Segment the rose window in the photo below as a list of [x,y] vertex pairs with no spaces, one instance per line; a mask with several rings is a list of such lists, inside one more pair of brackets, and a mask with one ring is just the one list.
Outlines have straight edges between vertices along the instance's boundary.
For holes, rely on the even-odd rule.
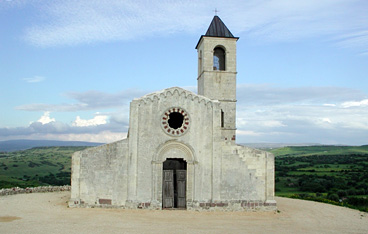
[[180,136],[184,134],[189,129],[190,121],[189,116],[186,112],[186,111],[181,108],[171,108],[164,112],[164,113],[161,118],[161,123],[162,127],[166,134],[167,134],[171,136]]

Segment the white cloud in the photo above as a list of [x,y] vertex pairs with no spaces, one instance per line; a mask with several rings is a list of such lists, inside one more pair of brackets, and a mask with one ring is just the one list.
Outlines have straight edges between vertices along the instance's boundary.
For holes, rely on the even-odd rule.
[[43,125],[46,124],[53,122],[55,122],[55,118],[50,118],[50,113],[51,112],[48,111],[44,112],[43,116],[41,116],[39,120],[36,121],[43,124]]
[[[350,33],[347,34],[342,36],[338,39],[336,40],[338,41],[337,44],[343,47],[350,48],[359,47],[364,48],[361,54],[365,56],[368,52],[367,44],[368,40],[368,30],[366,30],[366,28],[361,31]],[[368,20],[368,17],[365,19]]]
[[1,140],[28,139],[33,140],[45,140],[45,139],[49,140],[72,141],[83,141],[90,142],[105,143],[109,143],[121,140],[125,138],[126,138],[127,134],[126,132],[119,133],[110,131],[104,131],[97,134],[91,133],[83,133],[77,134],[79,133],[62,134],[48,133],[40,134],[42,133],[24,134],[26,135],[9,136],[1,137]]
[[[364,121],[347,121],[343,123],[342,122],[342,127],[346,130],[356,129],[359,130],[368,131],[368,118],[366,118],[362,120]],[[365,140],[367,144],[368,139],[366,136],[366,138],[362,140]]]
[[[239,84],[237,87],[237,100],[242,104],[262,106],[284,104],[286,103],[311,104],[317,103],[323,105],[330,102],[334,103],[339,102],[345,102],[354,99],[361,99],[366,98],[367,94],[355,89],[339,87],[293,87],[285,88],[270,84]],[[331,106],[332,104],[326,104]]]
[[368,99],[365,99],[361,101],[352,101],[344,102],[340,105],[345,108],[354,107],[367,107],[368,105]]
[[325,117],[323,118],[313,118],[312,120],[313,122],[309,125],[314,125],[316,127],[322,129],[319,131],[324,131],[326,129],[335,129],[339,127],[335,125],[334,125],[330,118]]
[[[220,15],[231,28],[234,34],[238,36],[244,33],[245,37],[255,38],[259,41],[277,41],[296,40],[322,36],[340,46],[358,48],[365,54],[368,50],[368,28],[367,24],[368,18],[368,5],[365,0],[311,0],[305,1],[281,0],[230,0],[226,1],[212,0],[194,1],[190,0],[174,1],[169,0],[157,1],[133,0],[107,0],[103,1],[95,0],[56,0],[52,1],[41,0],[37,1],[30,1],[37,11],[39,22],[31,21],[34,23],[26,28],[25,38],[28,42],[38,46],[49,46],[72,45],[105,41],[128,40],[145,37],[160,36],[179,32],[201,34],[208,26],[209,19],[213,16],[212,8],[217,7],[220,11]],[[11,5],[22,7],[27,5],[24,3]]]
[[[252,124],[256,125],[265,129],[269,128],[273,128],[286,127],[286,126],[282,121],[269,119],[267,116],[265,118],[262,114],[260,115],[257,114],[258,118],[258,120],[256,119],[252,119]],[[237,120],[237,124],[238,128],[241,128],[250,124],[249,118],[239,118],[238,116]],[[238,115],[242,116],[241,114]],[[246,113],[245,115],[247,115]]]
[[27,78],[23,78],[23,80],[29,83],[37,83],[41,82],[45,80],[45,77],[39,76],[33,76],[35,77]]
[[264,121],[263,124],[263,126],[268,127],[284,127],[287,125],[284,125],[281,121],[273,120],[267,120],[269,121]]
[[85,120],[80,118],[80,116],[77,116],[75,121],[72,124],[72,126],[81,127],[93,126],[102,125],[107,123],[108,116],[104,115],[97,115],[99,116],[95,116],[93,119]]
[[328,123],[332,123],[332,121],[328,118],[322,118],[321,120],[324,122]]
[[22,105],[15,108],[19,110],[32,111],[44,111],[65,112],[69,112],[91,110],[100,110],[112,108],[119,108],[128,106],[130,101],[135,98],[142,96],[147,92],[135,89],[129,89],[114,94],[91,90],[92,91],[80,92],[71,92],[64,94],[69,98],[76,101],[78,103],[57,104],[53,104],[35,103]]
[[[237,142],[241,143],[248,142],[276,142],[299,143],[348,144],[367,144],[368,134],[368,112],[366,94],[353,89],[334,87],[307,87],[281,88],[270,85],[239,85],[238,91],[237,116]],[[119,136],[127,133],[129,125],[129,110],[128,99],[139,94],[136,92],[125,91],[114,94],[98,92],[89,92],[68,94],[76,101],[74,105],[83,107],[78,111],[94,109],[99,112],[92,119],[83,119],[78,116],[72,124],[63,123],[51,118],[48,111],[36,122],[27,127],[9,128],[0,128],[0,139],[35,137],[51,137],[55,138],[59,135],[65,139],[76,139],[80,136],[91,141],[110,142],[117,139],[109,138],[107,132],[113,132],[112,136]],[[63,110],[60,106],[64,106],[66,111],[72,111],[71,106],[54,104],[54,109]],[[107,106],[111,109],[106,112],[102,112]],[[119,103],[114,105],[114,98]],[[25,110],[37,110],[31,108]],[[325,103],[335,103],[330,105]]]
[[[270,85],[239,85],[238,91],[237,120],[238,135],[237,142],[273,142],[306,143],[345,144],[368,144],[368,112],[366,94],[352,89],[333,87],[280,88]],[[362,100],[360,101],[350,101],[352,100]]]
[[31,122],[29,126],[24,127],[6,128],[0,128],[0,140],[15,139],[44,139],[67,140],[81,140],[101,142],[109,142],[123,139],[128,130],[128,122],[125,122],[125,119],[111,119],[110,123],[106,120],[108,116],[100,114],[89,120],[85,120],[78,117],[74,123],[69,124],[57,121],[49,116],[49,112],[47,112],[37,121]]
[[259,136],[263,135],[263,133],[251,131],[240,130],[236,130],[236,134],[238,135],[245,136]]
[[57,1],[57,0],[39,6],[39,10],[42,15],[48,19],[46,23],[31,26],[26,31],[26,39],[33,44],[40,46],[71,45],[101,41],[128,40],[143,36],[150,36],[153,34],[161,34],[172,33],[178,31],[190,31],[199,26],[193,23],[192,16],[196,15],[193,11],[198,6],[203,6],[203,4],[190,1],[173,1],[167,0],[156,2],[125,0],[127,1],[113,0],[102,1],[92,0],[83,0],[75,1],[69,0]]
[[[121,140],[125,138],[126,138],[127,134],[126,132],[120,132],[104,131],[102,132],[97,133],[99,134],[89,133],[85,133],[77,134],[79,133],[63,134],[50,134],[39,136],[38,135],[39,139],[49,139],[67,141],[79,141],[94,142],[105,143],[109,143]],[[26,138],[27,139],[37,139],[37,136],[33,135]]]

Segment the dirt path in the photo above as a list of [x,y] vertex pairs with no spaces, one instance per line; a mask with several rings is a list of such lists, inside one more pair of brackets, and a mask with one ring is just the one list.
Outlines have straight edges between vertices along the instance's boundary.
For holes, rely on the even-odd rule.
[[67,208],[67,201],[71,192],[23,194],[0,197],[0,233],[102,233],[106,234],[113,233],[243,233],[353,233],[368,233],[368,214],[351,209],[313,202],[282,198],[277,198],[279,213],[269,212],[206,212],[184,211],[160,211],[109,209],[93,209]]

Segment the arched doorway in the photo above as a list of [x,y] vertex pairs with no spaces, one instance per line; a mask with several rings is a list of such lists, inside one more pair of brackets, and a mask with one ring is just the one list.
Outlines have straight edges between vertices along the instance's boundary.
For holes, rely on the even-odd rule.
[[152,194],[152,200],[151,205],[153,204],[162,210],[163,206],[163,175],[164,177],[163,163],[168,159],[179,159],[184,161],[186,165],[186,208],[190,207],[194,197],[195,165],[197,162],[195,158],[194,150],[189,146],[180,142],[176,141],[168,141],[158,147],[157,152],[154,156],[152,162],[152,181],[153,185]]
[[187,163],[181,158],[167,158],[163,163],[163,180],[162,185],[163,183],[162,189],[163,187],[162,194],[162,209],[173,208],[177,208],[186,209],[186,182],[187,174],[186,176],[187,168]]

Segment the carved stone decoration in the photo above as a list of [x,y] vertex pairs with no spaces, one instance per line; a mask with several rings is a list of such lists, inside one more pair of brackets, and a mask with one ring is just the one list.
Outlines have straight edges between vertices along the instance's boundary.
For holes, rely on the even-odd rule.
[[163,131],[168,135],[176,137],[181,136],[186,133],[189,129],[190,125],[190,119],[189,114],[182,108],[176,107],[172,107],[168,109],[162,114],[162,115],[160,120]]

